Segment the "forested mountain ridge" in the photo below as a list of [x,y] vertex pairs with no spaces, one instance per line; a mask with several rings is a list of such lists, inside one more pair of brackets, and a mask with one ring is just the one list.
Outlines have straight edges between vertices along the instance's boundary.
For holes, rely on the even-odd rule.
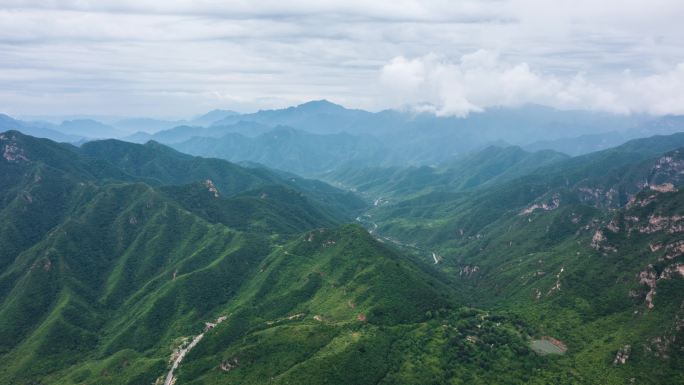
[[360,167],[352,165],[341,167],[324,175],[323,179],[335,184],[346,187],[364,195],[378,199],[400,199],[433,191],[463,191],[485,186],[489,186],[525,175],[543,167],[570,158],[566,155],[551,151],[527,152],[516,146],[501,147],[489,146],[481,150],[450,161],[438,166],[406,167]]
[[555,151],[575,156],[619,145],[631,139],[658,134],[670,134],[684,130],[684,119],[680,116],[651,116],[642,114],[620,115],[595,111],[561,110],[532,104],[513,107],[494,107],[471,113],[464,117],[438,115],[409,109],[372,112],[344,107],[326,100],[316,100],[289,107],[244,113],[222,110],[215,110],[198,117],[174,121],[166,121],[148,118],[120,118],[102,117],[103,122],[86,117],[68,117],[59,124],[54,116],[51,123],[40,121],[23,121],[3,116],[0,120],[0,131],[18,129],[30,134],[78,144],[94,139],[116,138],[143,144],[152,140],[194,155],[220,158],[235,162],[258,162],[270,167],[310,177],[317,177],[349,168],[390,167],[448,167],[452,159],[465,157],[490,146],[517,146],[532,151]]
[[[473,306],[502,308],[514,311],[566,343],[580,372],[592,373],[598,383],[609,383],[612,371],[598,369],[615,359],[619,351],[630,357],[623,369],[640,382],[678,382],[683,354],[681,345],[684,314],[681,286],[684,281],[684,260],[682,216],[683,135],[676,134],[633,141],[613,149],[561,161],[534,171],[528,175],[471,192],[432,192],[387,202],[369,211],[362,219],[382,239],[401,245],[402,249],[425,261],[432,261],[452,278],[456,286],[473,292],[470,302]],[[639,370],[664,366],[665,377],[653,378],[639,376]]]
[[339,133],[322,135],[282,126],[278,126],[252,138],[236,133],[230,133],[217,138],[196,136],[186,141],[173,144],[174,149],[195,155],[216,157],[233,161],[251,161],[306,175],[314,175],[336,169],[341,164],[367,164],[375,162],[383,162],[387,151],[378,138],[368,135],[352,135],[345,133]]
[[621,144],[631,139],[657,134],[670,134],[684,129],[684,120],[679,116],[652,117],[645,115],[618,115],[584,111],[564,111],[536,105],[492,108],[463,117],[436,116],[432,114],[408,110],[389,110],[374,112],[346,108],[325,100],[319,100],[285,108],[230,115],[207,126],[184,125],[152,134],[143,133],[128,137],[131,141],[144,142],[151,139],[195,155],[218,157],[232,161],[249,161],[262,163],[269,167],[316,177],[345,168],[443,166],[455,158],[463,157],[492,145],[501,146],[515,145],[532,151],[549,150],[575,155],[601,150]]
[[[2,367],[5,379],[44,375],[96,353],[106,356],[120,349],[138,348],[143,351],[157,345],[167,333],[173,335],[203,318],[209,310],[230,298],[250,267],[250,260],[265,255],[277,237],[323,226],[334,226],[341,219],[321,209],[289,184],[279,184],[280,178],[263,170],[244,169],[221,160],[203,168],[200,161],[156,146],[151,156],[143,146],[129,147],[124,152],[113,140],[79,149],[11,131],[0,135],[2,188],[2,254],[0,260],[0,327],[2,350],[14,364]],[[195,185],[154,187],[182,176],[159,171],[164,167],[119,168],[103,158],[110,157],[128,165],[132,154],[138,155],[134,163],[144,166],[145,155],[168,162],[167,167],[179,167],[182,162],[201,165],[187,169],[197,173],[182,177],[197,180]],[[215,170],[218,181],[233,188],[224,195],[200,170]],[[97,145],[100,158],[82,155]],[[166,313],[162,322],[159,311]],[[185,291],[188,298],[178,297]]]
[[[310,341],[331,346],[327,357],[343,357],[351,366],[320,373],[307,369],[282,376],[287,381],[320,381],[320,376],[337,375],[342,383],[355,378],[363,383],[386,375],[383,361],[375,361],[376,369],[364,373],[347,369],[367,365],[369,356],[349,355],[359,347],[357,333],[370,353],[388,347],[387,342],[399,336],[409,324],[435,329],[437,321],[429,321],[438,310],[445,317],[460,306],[457,293],[447,286],[443,278],[381,245],[357,225],[334,229],[340,221],[307,202],[306,192],[298,192],[265,169],[243,169],[233,165],[181,155],[153,143],[143,147],[112,141],[96,142],[80,149],[10,131],[0,135],[2,188],[2,263],[0,267],[0,356],[0,377],[4,383],[113,384],[161,383],[168,371],[167,362],[184,337],[201,332],[205,322],[229,318],[216,335],[210,334],[174,375],[181,381],[197,372],[196,382],[226,372],[225,349],[244,349],[238,340],[231,344],[236,330],[247,338],[270,325],[268,333],[281,333],[286,323],[296,330],[314,329],[321,337]],[[241,369],[230,374],[247,380],[264,377],[258,360],[241,357]],[[238,180],[245,192],[233,187],[228,195],[199,171],[208,172],[225,183]],[[273,352],[295,361],[310,361],[286,348]],[[172,184],[193,176],[171,173],[174,169],[194,172],[198,181],[188,184]],[[530,354],[523,339],[511,333],[505,336]],[[335,189],[301,183],[327,194]],[[407,359],[404,349],[392,353],[398,359]],[[299,334],[286,333],[282,337],[294,342]],[[351,341],[344,337],[353,328]],[[479,314],[466,311],[467,318]],[[512,322],[505,328],[518,329]],[[318,364],[312,359],[305,367]],[[276,372],[288,367],[272,367]]]
[[[348,384],[545,383],[575,384],[668,383],[681,381],[683,309],[682,194],[682,136],[654,137],[576,159],[552,153],[531,154],[515,148],[488,148],[470,158],[455,159],[446,169],[448,177],[413,179],[411,190],[400,190],[402,183],[379,182],[376,190],[393,197],[358,216],[365,206],[359,198],[324,184],[261,168],[244,168],[225,161],[188,156],[154,142],[141,145],[111,140],[92,142],[79,148],[10,132],[0,134],[1,219],[0,236],[0,380],[12,384],[162,384],[168,376],[183,384],[248,383]],[[559,355],[540,355],[536,343],[551,344]],[[369,228],[341,224],[356,215]]]

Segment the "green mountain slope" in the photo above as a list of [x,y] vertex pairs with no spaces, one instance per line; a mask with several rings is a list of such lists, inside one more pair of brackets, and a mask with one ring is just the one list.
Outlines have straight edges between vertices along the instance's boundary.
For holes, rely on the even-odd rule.
[[371,136],[352,135],[344,133],[322,135],[314,134],[284,126],[278,126],[253,138],[237,133],[232,133],[218,138],[197,136],[180,143],[172,144],[178,150],[190,154],[220,158],[232,161],[248,161],[261,163],[267,166],[305,175],[313,175],[328,171],[337,167],[343,163],[356,163],[369,164],[382,162],[385,154],[383,147],[379,140]]
[[[456,300],[450,290],[435,273],[429,273],[376,242],[360,227],[349,226],[333,231],[313,231],[278,250],[262,261],[259,272],[240,294],[240,299],[228,308],[228,320],[207,333],[203,340],[189,355],[179,371],[178,382],[191,384],[238,383],[248,384],[277,383],[317,384],[322,383],[386,384],[453,383],[476,379],[482,383],[504,378],[509,356],[518,353],[531,360],[525,363],[534,367],[542,364],[526,346],[523,329],[510,319],[469,309],[455,310]],[[487,349],[488,344],[505,347],[495,352]],[[416,367],[414,363],[422,361],[430,364]]]
[[[460,339],[467,333],[502,333],[500,343],[512,342],[528,355],[521,325],[490,322],[485,329],[474,328],[480,312],[464,310],[463,317],[457,317],[458,295],[438,273],[403,257],[377,242],[359,226],[345,226],[336,230],[310,229],[336,226],[336,220],[311,204],[305,196],[286,185],[272,184],[226,196],[212,183],[202,180],[182,185],[167,183],[192,177],[169,173],[158,158],[174,163],[188,160],[164,149],[150,156],[147,147],[124,148],[116,141],[97,142],[99,159],[73,148],[11,132],[3,134],[1,169],[4,178],[2,214],[9,229],[3,230],[4,254],[0,280],[0,382],[12,384],[148,384],[160,380],[168,370],[167,359],[184,336],[196,334],[207,321],[230,314],[229,319],[206,336],[177,373],[180,382],[216,380],[216,369],[231,352],[246,349],[243,340],[274,333],[275,339],[262,340],[283,363],[269,369],[287,381],[317,383],[322,377],[333,376],[338,383],[376,381],[382,378],[409,378],[402,363],[410,361],[403,343],[433,336],[447,317],[463,324],[454,337]],[[248,176],[239,186],[251,186],[253,175],[268,175],[267,170],[243,169],[225,162],[208,169],[217,175]],[[248,371],[244,360],[244,381],[260,381],[268,372],[262,372],[265,354]],[[313,334],[296,353],[288,348],[310,328]],[[338,358],[346,360],[347,366],[330,369],[326,363]],[[395,362],[391,372],[381,353],[390,350]],[[313,347],[326,345],[329,352],[311,356]],[[201,164],[190,172],[207,166],[200,159],[186,158]],[[430,369],[436,374],[443,372],[443,365]],[[306,183],[312,189],[321,188],[321,183]],[[251,352],[259,353],[262,347],[254,345]],[[438,338],[438,349],[448,349]],[[219,381],[232,381],[230,377],[219,377]],[[295,371],[287,363],[299,365]]]
[[511,310],[543,333],[562,340],[569,352],[558,362],[564,366],[575,368],[582,381],[588,383],[623,383],[633,378],[639,383],[674,383],[682,381],[682,332],[684,315],[681,286],[684,282],[682,238],[682,177],[684,149],[669,151],[682,145],[682,134],[635,141],[614,149],[568,160],[536,171],[529,175],[475,192],[433,192],[371,210],[365,218],[382,238],[393,241],[422,260],[436,260],[438,267],[447,273],[458,287],[472,292],[471,306]]
[[[198,324],[234,296],[243,281],[273,246],[273,234],[281,237],[318,227],[335,225],[337,219],[313,205],[302,193],[274,183],[280,179],[264,170],[245,169],[223,162],[213,169],[219,176],[230,175],[238,186],[249,186],[257,176],[270,175],[269,184],[225,198],[207,181],[183,186],[155,187],[135,181],[140,179],[161,184],[156,175],[172,178],[157,168],[120,169],[106,161],[86,157],[74,148],[8,131],[0,136],[4,156],[0,161],[0,174],[4,179],[0,215],[4,220],[0,239],[3,243],[0,270],[0,351],[4,359],[0,374],[3,383],[31,383],[34,379],[43,378],[49,383],[75,370],[71,365],[123,356],[139,359],[116,383],[152,382],[165,367],[166,343]],[[116,159],[117,142],[111,141],[112,147],[101,147],[102,152]],[[132,164],[129,158],[121,161],[124,165]],[[153,165],[157,154],[148,158]]]
[[[374,207],[361,218],[371,229],[341,223],[359,208],[358,199],[324,184],[259,167],[246,168],[221,160],[192,157],[153,142],[143,145],[101,140],[76,148],[7,131],[0,135],[0,384],[163,384],[167,378],[178,384],[491,384],[577,384],[679,383],[683,380],[684,279],[683,136],[655,137],[584,157],[551,159],[513,149],[488,149],[470,162],[452,165],[453,175],[438,188],[430,187],[431,177],[413,179],[412,192],[395,193],[396,201]],[[378,188],[397,192],[398,183]]]
[[79,150],[87,157],[105,161],[114,165],[129,174],[154,185],[179,185],[208,180],[217,188],[221,195],[226,197],[265,186],[277,184],[305,194],[318,208],[339,220],[353,218],[357,212],[365,207],[364,202],[353,194],[334,188],[324,183],[305,179],[292,175],[284,176],[262,167],[245,168],[224,160],[198,157],[187,155],[155,142],[149,142],[143,145],[114,140],[87,142]]
[[84,355],[107,355],[120,350],[133,348],[142,351],[154,347],[168,333],[192,322],[197,322],[213,307],[228,299],[249,264],[246,258],[257,258],[266,251],[259,252],[259,243],[252,239],[241,240],[239,236],[223,226],[212,226],[186,211],[146,185],[110,185],[84,192],[92,196],[87,202],[76,207],[67,220],[54,228],[39,242],[17,256],[14,262],[7,267],[1,279],[5,292],[0,319],[3,347],[12,363],[6,373],[22,378],[49,373],[53,370],[82,360]]
[[[549,211],[567,204],[582,204],[597,208],[618,208],[627,204],[639,191],[652,188],[659,189],[661,184],[668,183],[678,184],[681,180],[677,170],[681,151],[667,152],[684,146],[684,133],[633,141],[613,149],[565,160],[556,164],[540,168],[530,174],[477,191],[438,191],[421,194],[390,205],[382,206],[370,212],[374,222],[379,225],[381,232],[425,244],[456,241],[455,235],[476,236],[483,228],[500,219],[518,215],[524,212]],[[668,167],[676,169],[667,172]]]
[[527,152],[516,146],[511,146],[503,148],[490,146],[482,150],[436,167],[424,167],[360,168],[352,165],[339,168],[325,175],[324,178],[332,183],[352,189],[368,197],[381,198],[395,200],[423,194],[434,191],[452,191],[470,190],[480,187],[488,186],[528,174],[538,169],[569,158],[565,155],[551,151]]
[[[97,142],[81,150],[11,132],[3,134],[1,169],[4,180],[2,215],[8,225],[3,231],[3,264],[0,276],[0,382],[11,384],[159,384],[167,373],[173,349],[208,329],[174,375],[180,383],[262,383],[271,377],[282,383],[319,383],[323,377],[334,383],[425,383],[426,376],[436,383],[472,380],[491,382],[514,367],[542,367],[546,361],[532,353],[526,343],[531,332],[518,318],[462,308],[460,295],[441,273],[408,259],[378,242],[358,225],[337,226],[337,221],[290,187],[299,183],[312,191],[328,189],[316,181],[294,182],[263,169],[243,169],[230,164],[183,156],[155,145],[130,146],[114,141]],[[227,174],[248,190],[225,195],[201,173],[192,176],[172,173],[174,164],[187,172],[211,172],[217,181]],[[464,358],[439,360],[417,372],[412,369],[414,360],[432,361],[441,354]],[[262,174],[291,184],[259,184]],[[512,361],[514,353],[525,359]]]
[[311,202],[300,192],[285,187],[281,185],[268,185],[227,198],[221,196],[220,192],[210,182],[206,181],[188,185],[162,187],[163,191],[187,210],[212,223],[221,223],[236,230],[277,235],[284,235],[296,234],[311,228],[332,226],[337,223],[337,219]]

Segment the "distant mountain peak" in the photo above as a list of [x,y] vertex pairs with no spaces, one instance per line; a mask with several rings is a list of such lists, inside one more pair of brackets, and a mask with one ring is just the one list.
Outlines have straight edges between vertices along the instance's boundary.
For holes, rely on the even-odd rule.
[[237,112],[232,110],[224,109],[214,109],[210,111],[206,114],[218,114],[216,113],[231,114],[235,115],[240,114]]
[[239,113],[235,111],[231,110],[223,109],[214,109],[210,111],[195,118],[194,120],[197,120],[208,117],[225,116],[239,115]]
[[325,99],[315,100],[303,103],[294,107],[295,109],[311,111],[319,110],[320,112],[345,110],[346,108],[341,105],[333,103]]
[[12,117],[6,114],[2,113],[0,113],[0,122],[1,122],[5,124],[13,124],[19,126],[20,124],[20,122]]
[[230,110],[220,109],[215,109],[196,117],[190,121],[194,124],[205,125],[209,125],[213,123],[232,116],[240,115],[238,112]]
[[96,120],[89,118],[80,118],[76,119],[71,119],[65,120],[61,123],[65,125],[67,124],[86,123],[91,124],[104,125],[104,124]]

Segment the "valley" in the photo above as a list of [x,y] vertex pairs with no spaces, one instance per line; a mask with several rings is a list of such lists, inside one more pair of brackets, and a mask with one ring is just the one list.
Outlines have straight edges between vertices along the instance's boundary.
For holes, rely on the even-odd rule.
[[186,155],[156,142],[138,144],[108,139],[72,146],[9,131],[2,134],[2,218],[0,269],[1,380],[8,383],[107,384],[319,383],[322,378],[341,384],[553,383],[570,384],[667,383],[681,378],[684,265],[682,244],[683,135],[641,138],[611,149],[577,157],[491,146],[436,167],[341,168],[317,181],[256,165],[239,165],[223,160]]
[[[632,332],[624,346],[634,346],[634,337],[649,352],[649,339],[675,341],[682,328],[682,298],[660,315],[651,314],[656,308],[653,301],[659,282],[677,287],[682,278],[679,253],[660,254],[660,243],[649,237],[664,237],[670,251],[678,248],[680,235],[677,216],[662,216],[653,212],[678,200],[679,190],[667,178],[679,179],[682,172],[679,148],[683,145],[678,136],[637,141],[609,151],[590,155],[587,161],[599,169],[611,169],[596,163],[597,159],[625,158],[619,151],[641,151],[641,156],[628,156],[633,166],[624,165],[615,185],[596,187],[592,183],[603,184],[610,180],[604,177],[597,179],[583,173],[577,187],[568,186],[569,171],[563,171],[563,161],[553,167],[554,171],[564,175],[564,180],[553,182],[553,176],[547,177],[543,165],[538,174],[504,183],[499,191],[480,189],[451,195],[428,192],[421,195],[400,195],[386,190],[382,194],[395,194],[394,202],[380,206],[373,206],[358,219],[379,239],[387,241],[422,263],[430,264],[444,271],[454,286],[467,293],[468,303],[477,307],[505,309],[516,312],[531,323],[553,332],[553,336],[568,342],[567,346],[551,336],[532,341],[532,348],[543,354],[573,352],[577,357],[594,354],[583,351],[585,344],[572,335],[578,332],[588,337],[593,326],[581,326],[587,322],[603,322],[602,317],[620,319],[631,318]],[[511,190],[531,188],[533,195],[499,213],[499,217],[479,227],[471,220],[483,215]],[[671,337],[637,337],[639,327],[644,333],[659,322],[663,322]],[[600,294],[600,298],[617,297],[593,310],[595,296],[602,290],[615,290],[614,279],[627,285],[617,292]],[[452,211],[466,213],[458,222],[458,228],[443,221]],[[592,275],[585,269],[594,264],[596,270],[611,275],[602,277]],[[583,301],[586,307],[577,313],[572,301]],[[566,163],[574,169],[584,160],[574,159]],[[562,314],[562,318],[548,320],[548,312]],[[583,297],[583,287],[593,287],[593,292]],[[621,240],[623,247],[609,241],[608,237]],[[617,353],[616,360],[623,363],[625,354]],[[353,190],[358,192],[364,182],[360,180]],[[638,215],[632,214],[636,207],[645,211]],[[539,178],[548,178],[539,190]],[[672,354],[679,348],[669,344]],[[596,198],[605,192],[606,200]],[[576,324],[567,321],[574,318],[578,319]],[[615,270],[619,265],[628,271]],[[476,217],[467,216],[470,209]],[[654,321],[664,316],[667,321]],[[437,264],[436,255],[443,256]],[[607,353],[604,360],[613,359]],[[369,202],[377,199],[370,195]]]
[[401,0],[381,1],[0,0],[0,385],[684,385],[684,16],[684,1]]

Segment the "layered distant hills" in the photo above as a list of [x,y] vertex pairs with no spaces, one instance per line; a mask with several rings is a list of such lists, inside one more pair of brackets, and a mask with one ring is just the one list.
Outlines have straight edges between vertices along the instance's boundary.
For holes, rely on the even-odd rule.
[[266,110],[243,114],[227,110],[215,110],[200,116],[178,121],[168,121],[145,118],[104,118],[105,124],[91,118],[76,117],[57,123],[16,120],[6,116],[0,119],[0,130],[17,129],[28,134],[64,142],[79,143],[93,139],[116,138],[138,143],[152,140],[193,155],[221,158],[235,162],[258,163],[271,168],[317,177],[344,167],[364,167],[373,166],[392,167],[441,165],[491,146],[518,146],[529,151],[551,150],[575,156],[620,145],[631,139],[658,134],[670,134],[684,130],[684,119],[679,116],[616,115],[586,111],[564,111],[534,105],[511,108],[493,108],[463,117],[440,117],[428,113],[388,110],[374,113],[345,107],[323,100],[282,109]]

